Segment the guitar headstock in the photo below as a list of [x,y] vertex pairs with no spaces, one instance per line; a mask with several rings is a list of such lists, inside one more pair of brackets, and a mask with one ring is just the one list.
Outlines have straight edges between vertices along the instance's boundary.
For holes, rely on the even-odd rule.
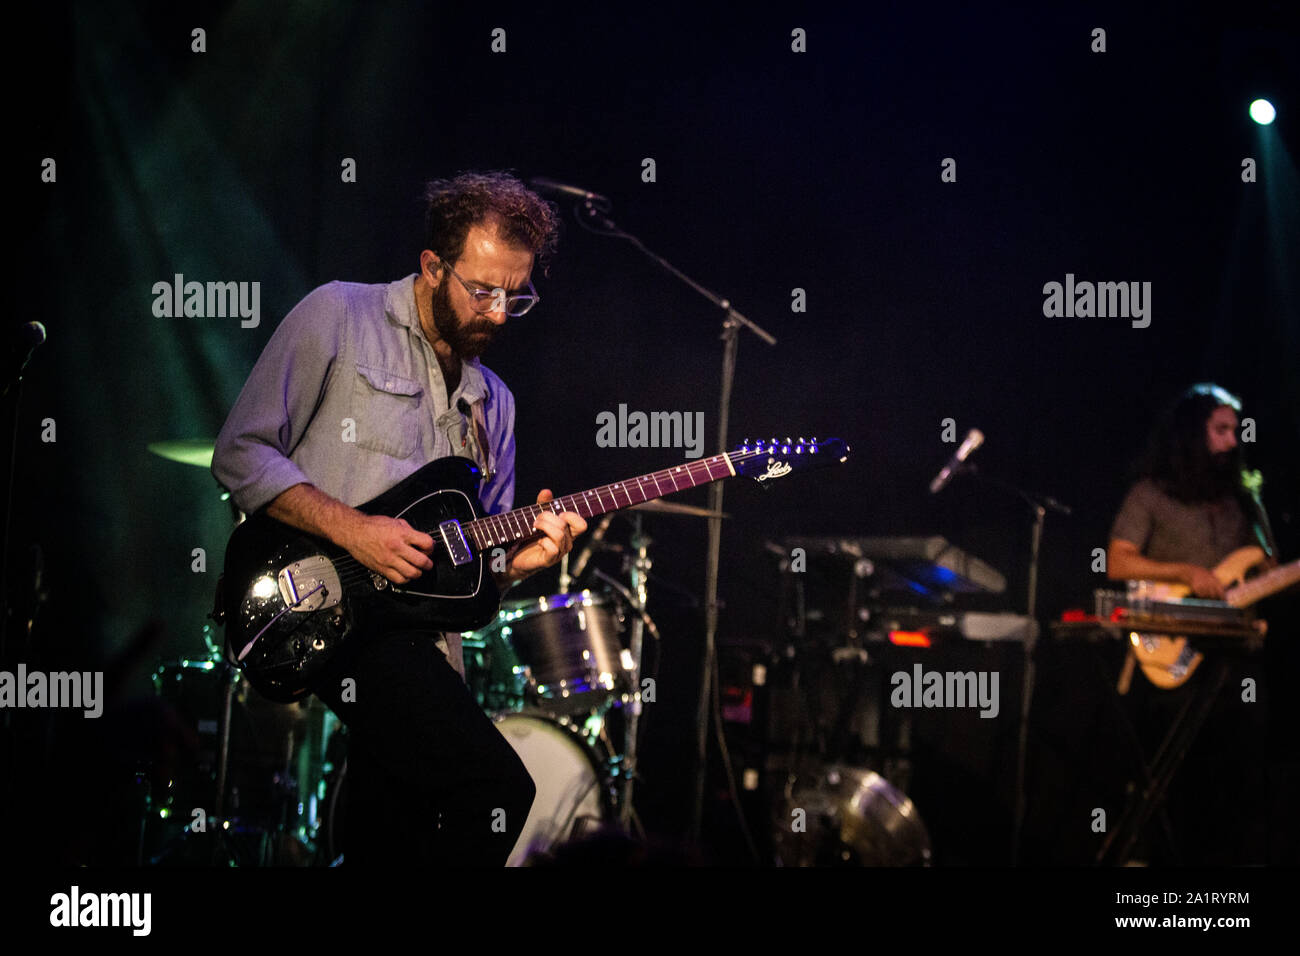
[[737,474],[752,478],[761,483],[802,470],[826,466],[846,461],[850,450],[843,440],[836,438],[806,440],[801,437],[795,440],[788,437],[783,440],[774,438],[755,442],[745,439],[739,447],[727,453]]

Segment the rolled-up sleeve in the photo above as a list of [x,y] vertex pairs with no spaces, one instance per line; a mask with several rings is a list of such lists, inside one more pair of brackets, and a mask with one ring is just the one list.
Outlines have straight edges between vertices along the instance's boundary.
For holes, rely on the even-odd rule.
[[244,513],[256,512],[293,485],[309,481],[303,471],[289,458],[310,424],[344,345],[346,304],[330,284],[312,291],[285,317],[263,350],[216,440],[212,466],[213,475]]
[[492,375],[488,380],[492,396],[487,408],[486,423],[493,446],[492,450],[496,472],[494,478],[481,490],[480,499],[485,513],[497,514],[512,510],[515,492],[515,402],[512,394],[500,379]]

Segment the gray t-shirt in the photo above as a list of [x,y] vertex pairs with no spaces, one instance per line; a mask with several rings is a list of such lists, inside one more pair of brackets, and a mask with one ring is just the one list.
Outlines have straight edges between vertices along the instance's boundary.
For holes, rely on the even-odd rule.
[[1130,489],[1111,528],[1110,537],[1133,542],[1145,557],[1155,561],[1188,563],[1211,569],[1237,548],[1253,543],[1251,525],[1238,500],[1232,496],[1196,504],[1184,503],[1166,494],[1150,479],[1142,479]]

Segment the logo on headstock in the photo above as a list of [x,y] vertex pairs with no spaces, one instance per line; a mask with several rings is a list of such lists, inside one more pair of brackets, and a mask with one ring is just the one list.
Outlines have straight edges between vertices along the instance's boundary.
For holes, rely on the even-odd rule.
[[790,464],[778,461],[774,459],[769,459],[766,473],[757,477],[756,480],[760,482],[768,479],[781,477],[790,473],[793,469]]

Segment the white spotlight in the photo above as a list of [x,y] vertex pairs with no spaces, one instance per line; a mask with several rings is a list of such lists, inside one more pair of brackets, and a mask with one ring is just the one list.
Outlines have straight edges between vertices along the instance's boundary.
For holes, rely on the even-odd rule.
[[1261,125],[1269,125],[1274,121],[1276,114],[1275,108],[1268,100],[1262,99],[1256,99],[1249,105],[1249,114],[1254,121]]

